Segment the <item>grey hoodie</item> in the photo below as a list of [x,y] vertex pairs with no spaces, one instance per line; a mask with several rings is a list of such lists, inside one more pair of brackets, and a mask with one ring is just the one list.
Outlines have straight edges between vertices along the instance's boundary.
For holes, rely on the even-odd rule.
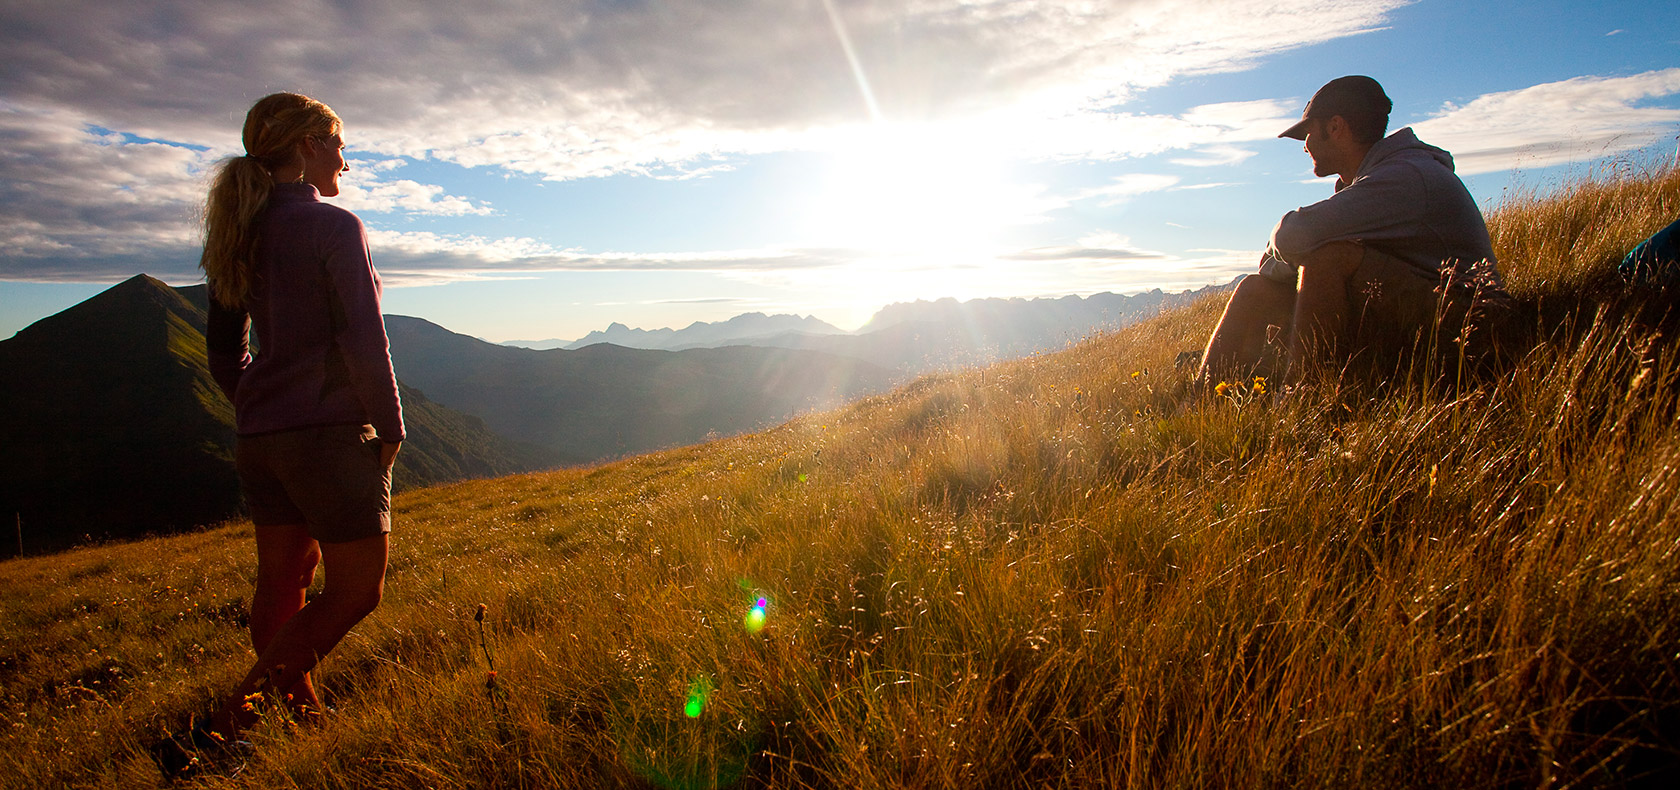
[[1477,270],[1495,286],[1499,285],[1494,256],[1484,218],[1461,180],[1454,173],[1452,156],[1446,151],[1419,141],[1409,126],[1386,137],[1371,147],[1351,182],[1337,181],[1335,194],[1326,200],[1285,213],[1274,229],[1260,270],[1266,277],[1294,282],[1295,271],[1291,260],[1333,241],[1357,241],[1415,265],[1430,277],[1438,274],[1444,262],[1488,262]]

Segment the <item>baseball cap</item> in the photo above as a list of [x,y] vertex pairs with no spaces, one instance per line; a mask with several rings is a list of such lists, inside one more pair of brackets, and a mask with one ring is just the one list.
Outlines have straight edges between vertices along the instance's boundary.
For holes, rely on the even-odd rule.
[[1376,80],[1367,76],[1351,75],[1334,79],[1321,87],[1307,104],[1300,121],[1281,133],[1278,137],[1304,140],[1310,120],[1314,118],[1326,118],[1334,116],[1371,118],[1378,117],[1386,120],[1392,108],[1392,103]]

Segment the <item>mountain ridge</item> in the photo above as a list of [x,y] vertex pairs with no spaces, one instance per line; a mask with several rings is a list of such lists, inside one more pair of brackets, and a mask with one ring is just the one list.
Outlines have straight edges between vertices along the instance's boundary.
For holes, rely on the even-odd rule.
[[755,429],[811,409],[836,405],[861,395],[881,391],[897,381],[899,374],[863,361],[815,351],[744,346],[679,350],[637,349],[602,342],[576,349],[536,350],[503,346],[463,335],[418,317],[391,315],[385,318],[394,361],[402,376],[450,407],[483,417],[492,430],[552,449],[568,463],[590,462]]
[[1117,330],[1211,294],[1231,290],[1234,281],[1170,294],[1157,289],[1129,296],[1104,292],[1086,297],[998,298],[960,302],[954,299],[897,303],[881,310],[855,334],[820,337],[791,334],[762,339],[761,344],[823,351],[854,357],[911,374],[990,364],[1035,353],[1059,350],[1096,334]]
[[664,328],[650,330],[630,327],[620,322],[611,322],[606,330],[597,330],[564,346],[571,351],[598,343],[608,343],[631,348],[670,350],[725,345],[746,344],[752,339],[794,331],[816,334],[840,334],[844,331],[812,316],[800,316],[789,314],[768,315],[761,312],[747,312],[719,322],[694,322],[682,329]]
[[809,316],[744,313],[722,322],[695,322],[683,329],[640,329],[616,321],[577,340],[511,341],[498,344],[544,351],[559,348],[574,350],[601,343],[641,349],[681,350],[741,345],[812,350],[853,357],[911,374],[993,362],[1059,348],[1096,333],[1115,330],[1205,295],[1234,288],[1235,281],[1169,293],[1158,288],[1129,295],[1108,292],[1050,297],[995,297],[961,301],[951,298],[892,303],[880,309],[860,328],[849,333]]
[[[818,332],[788,331],[720,346],[638,349],[608,343],[542,351],[488,343],[413,317],[386,316],[410,433],[393,475],[397,488],[609,459],[766,427],[803,412],[836,406],[926,371],[983,364],[1061,346],[1077,338],[1069,326],[1117,325],[1157,312],[1181,296],[1156,291],[1132,297],[1105,296],[910,303],[882,310],[866,334],[846,334],[814,319],[750,314],[716,325],[690,325],[713,333],[779,326],[815,326]],[[209,375],[203,336],[208,295],[204,284],[173,288],[142,273],[0,341],[0,438],[11,451],[0,469],[0,509],[20,514],[34,549],[62,547],[84,536],[125,537],[219,521],[239,513],[236,475],[232,473],[233,409]]]

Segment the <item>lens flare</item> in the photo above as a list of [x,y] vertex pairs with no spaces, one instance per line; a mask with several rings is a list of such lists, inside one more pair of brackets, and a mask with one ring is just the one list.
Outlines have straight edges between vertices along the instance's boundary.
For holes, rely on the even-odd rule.
[[768,603],[766,598],[760,597],[749,610],[744,619],[744,626],[749,633],[757,634],[765,627]]
[[703,712],[708,698],[713,688],[710,679],[705,677],[700,677],[691,682],[684,708],[685,715],[689,718],[698,718]]

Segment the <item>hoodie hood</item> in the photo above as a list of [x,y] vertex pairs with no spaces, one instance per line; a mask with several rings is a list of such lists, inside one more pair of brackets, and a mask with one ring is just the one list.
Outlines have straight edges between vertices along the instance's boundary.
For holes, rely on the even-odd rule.
[[1421,142],[1410,127],[1405,127],[1389,135],[1375,144],[1368,152],[1355,175],[1356,180],[1388,160],[1399,157],[1428,156],[1446,168],[1447,172],[1455,172],[1453,158],[1449,152],[1441,148]]

